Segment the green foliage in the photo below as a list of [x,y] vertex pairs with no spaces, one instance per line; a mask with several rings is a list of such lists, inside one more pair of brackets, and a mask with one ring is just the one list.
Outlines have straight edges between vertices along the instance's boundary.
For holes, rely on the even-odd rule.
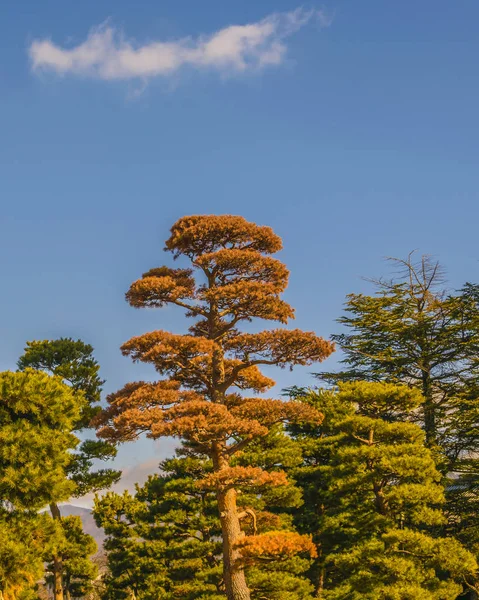
[[251,592],[251,597],[257,600],[267,599],[270,600],[285,600],[312,599],[313,588],[308,579],[298,576],[308,570],[309,565],[309,561],[298,556],[286,560],[280,561],[276,561],[276,564],[271,563],[267,563],[260,569],[258,568],[248,571],[248,582]]
[[187,600],[201,598],[217,599],[222,597],[219,588],[222,577],[222,571],[219,559],[221,552],[219,521],[214,513],[216,503],[211,492],[203,491],[196,486],[197,474],[205,471],[199,459],[183,458],[164,461],[161,466],[164,474],[150,477],[143,487],[138,487],[135,497],[126,492],[121,496],[111,492],[96,500],[94,513],[98,524],[103,527],[108,537],[105,543],[110,573],[106,580],[107,588],[105,598],[129,598],[132,592],[138,599],[152,600],[158,598],[183,598]]
[[76,447],[78,440],[71,432],[80,412],[83,400],[75,397],[71,389],[58,378],[29,369],[24,372],[0,372],[0,501],[4,507],[17,510],[33,510],[42,508],[46,504],[67,499],[74,489],[74,484],[66,479],[65,474],[71,459],[70,451]]
[[[94,513],[98,524],[104,528],[108,537],[105,543],[109,568],[105,598],[128,598],[133,593],[137,599],[152,600],[159,598],[170,600],[218,600],[225,597],[223,587],[221,526],[218,516],[217,501],[213,491],[202,488],[198,483],[213,469],[210,460],[198,457],[185,445],[176,458],[164,461],[161,465],[161,474],[153,476],[132,495],[126,492],[122,495],[110,493],[96,500]],[[273,553],[270,557],[264,554],[260,565],[255,560],[245,568],[252,599],[289,600],[306,600],[311,598],[312,586],[303,575],[312,561],[300,556],[280,556]],[[255,492],[249,488],[239,489],[238,500],[239,510],[245,511],[245,533],[249,535],[281,530],[294,531],[291,517],[284,509],[301,506],[300,492],[295,486],[287,485]],[[300,445],[284,435],[280,427],[275,427],[263,441],[254,442],[234,463],[246,466],[253,464],[274,470],[297,466],[301,461]]]
[[45,515],[38,515],[38,510],[47,504],[67,499],[74,489],[74,484],[65,477],[71,458],[71,452],[79,441],[71,432],[73,425],[79,417],[83,400],[74,396],[74,392],[57,377],[53,377],[45,373],[28,369],[23,372],[0,372],[0,537],[2,541],[0,551],[0,587],[5,599],[32,596],[34,585],[41,576],[44,553],[53,548],[58,539],[59,532],[52,520]]
[[141,536],[154,542],[164,544],[163,554],[165,562],[166,574],[169,581],[167,598],[182,598],[192,600],[201,597],[214,598],[218,595],[222,576],[221,564],[219,558],[221,554],[221,530],[217,516],[217,505],[213,494],[198,487],[197,480],[212,468],[209,461],[187,456],[164,461],[160,467],[164,475],[151,477],[143,487],[138,489],[136,497],[142,505],[142,512],[138,512],[139,532]]
[[324,600],[453,600],[462,593],[464,579],[474,585],[473,575],[478,566],[471,554],[467,551],[454,539],[435,539],[423,533],[406,529],[392,529],[380,536],[363,541],[347,551],[330,557],[337,571],[338,584],[334,589],[325,591]]
[[[53,552],[62,559],[63,573],[63,586],[66,597],[81,598],[92,590],[92,581],[98,576],[98,568],[90,559],[97,551],[97,546],[92,536],[84,533],[80,517],[75,516],[63,517],[61,521],[60,534],[57,539],[56,547]],[[53,584],[53,577],[50,573],[45,579],[48,584]],[[54,565],[49,564],[46,569],[51,573]]]
[[17,512],[9,513],[3,512],[0,518],[0,590],[3,594],[4,600],[12,600],[18,598],[26,599],[32,597],[36,598],[34,589],[43,572],[43,553],[45,548],[54,543],[57,533],[51,519],[46,515],[26,515]]
[[[421,419],[425,429],[428,442],[431,446],[438,444],[448,459],[446,468],[454,470],[457,461],[464,452],[475,451],[479,448],[477,435],[471,436],[471,422],[477,418],[478,408],[477,394],[479,379],[479,306],[474,286],[469,285],[454,296],[443,291],[439,266],[430,262],[425,256],[419,264],[413,263],[411,256],[405,261],[397,261],[405,273],[396,281],[376,281],[376,295],[350,294],[347,300],[345,314],[337,321],[346,327],[346,331],[333,337],[345,355],[343,362],[347,369],[338,373],[321,373],[320,377],[329,382],[359,380],[400,382],[418,388],[423,396]],[[469,404],[461,402],[461,394],[472,390],[476,401]]]
[[116,456],[117,452],[116,448],[111,444],[102,440],[86,440],[81,443],[78,452],[74,453],[68,471],[68,475],[71,481],[75,483],[76,487],[74,496],[78,497],[110,487],[114,483],[118,482],[121,477],[121,471],[106,468],[93,470],[93,466],[96,461],[106,461],[112,459]]
[[[18,362],[19,369],[35,369],[39,372],[51,373],[68,385],[72,395],[77,403],[78,413],[71,425],[71,432],[80,432],[89,426],[92,418],[101,410],[98,405],[101,395],[101,387],[104,382],[99,378],[99,365],[93,356],[93,347],[79,340],[63,338],[56,340],[48,340],[27,342],[25,352]],[[53,573],[47,579],[53,586],[55,596],[60,597],[63,588],[67,598],[82,590],[87,590],[91,580],[96,575],[96,569],[88,556],[93,553],[89,551],[95,544],[92,537],[82,533],[80,524],[70,519],[60,519],[60,510],[54,501],[49,504],[53,515],[64,529],[62,541],[56,548],[53,555],[45,557]],[[121,472],[110,469],[93,470],[94,461],[113,459],[116,454],[116,448],[108,442],[95,440],[85,440],[80,446],[77,452],[72,452],[66,471],[67,478],[63,483],[70,488],[70,496],[78,497],[108,487],[121,478]]]
[[20,370],[28,368],[49,372],[59,376],[76,391],[82,391],[85,395],[88,403],[83,407],[81,428],[87,427],[92,417],[99,409],[94,407],[100,400],[102,386],[104,382],[99,375],[99,365],[93,356],[93,347],[80,340],[74,340],[70,338],[61,338],[56,340],[28,341],[24,353],[17,363]]
[[345,327],[345,332],[333,337],[345,355],[343,362],[345,369],[338,373],[324,373],[319,376],[330,383],[359,380],[401,382],[417,389],[424,395],[420,410],[407,414],[391,414],[391,418],[416,420],[425,429],[428,446],[434,451],[437,465],[444,477],[443,481],[446,491],[448,524],[443,531],[458,538],[470,548],[479,553],[479,522],[477,517],[479,477],[479,286],[468,283],[459,292],[449,293],[444,290],[439,267],[424,256],[419,264],[414,263],[411,256],[405,261],[396,261],[404,271],[396,281],[378,280],[375,295],[352,294],[348,296],[345,313],[338,321]]
[[[108,575],[104,577],[105,590],[103,598],[115,598],[119,599],[133,597],[141,599],[144,591],[148,589],[150,576],[155,572],[162,570],[161,564],[157,562],[153,556],[147,557],[145,550],[146,544],[135,534],[133,517],[138,502],[126,491],[121,495],[110,492],[95,500],[94,515],[98,526],[103,528],[107,536],[104,546],[108,559]],[[152,569],[146,568],[149,563]]]
[[[317,589],[324,593],[325,598],[343,599],[368,598],[408,598],[455,599],[465,580],[474,584],[477,568],[474,557],[456,541],[438,537],[437,531],[445,521],[443,511],[444,495],[440,474],[436,469],[432,454],[425,446],[423,431],[413,423],[390,420],[391,411],[411,410],[421,401],[415,389],[383,383],[355,382],[340,385],[338,391],[310,392],[305,401],[313,404],[325,414],[325,423],[315,430],[297,427],[291,434],[303,445],[304,464],[293,472],[304,492],[305,510],[298,511],[295,519],[301,531],[312,532],[319,549],[319,558],[311,574]],[[402,557],[402,548],[414,544],[414,540],[428,548],[431,555],[426,562],[420,552]],[[462,556],[463,572],[458,569],[453,556],[448,559],[443,547],[457,548],[457,555]],[[405,559],[413,564],[406,567]]]
[[[75,340],[68,338],[61,338],[57,340],[32,341],[27,343],[24,353],[18,362],[18,367],[22,369],[29,368],[48,372],[62,378],[71,388],[79,399],[81,410],[79,417],[72,427],[73,431],[80,431],[89,427],[91,420],[101,409],[98,405],[100,399],[102,386],[104,382],[99,376],[99,365],[93,356],[93,347],[80,340]],[[96,440],[86,440],[81,445],[70,464],[69,471],[70,478],[76,485],[75,496],[79,497],[91,492],[106,488],[120,479],[121,472],[110,469],[92,470],[94,461],[110,459],[116,457],[116,448],[108,442]]]

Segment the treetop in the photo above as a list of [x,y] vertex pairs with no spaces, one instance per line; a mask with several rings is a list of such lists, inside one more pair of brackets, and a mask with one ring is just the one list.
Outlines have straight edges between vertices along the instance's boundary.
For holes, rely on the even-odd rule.
[[226,248],[246,250],[250,249],[269,254],[277,252],[282,249],[282,242],[280,237],[276,235],[270,227],[256,225],[240,216],[226,215],[193,215],[181,218],[172,226],[170,238],[166,241],[165,249],[171,251],[176,256],[185,255],[193,259],[203,254]]

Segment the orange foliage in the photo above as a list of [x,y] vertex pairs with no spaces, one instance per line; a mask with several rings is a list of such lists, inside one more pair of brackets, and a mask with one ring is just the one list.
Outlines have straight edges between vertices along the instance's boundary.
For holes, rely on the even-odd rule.
[[192,401],[201,397],[194,392],[180,389],[180,383],[172,380],[153,383],[141,382],[135,382],[127,384],[119,391],[107,397],[109,406],[96,416],[91,425],[97,427],[97,432],[99,436],[112,441],[130,441],[137,438],[140,434],[146,432],[151,434],[151,428],[158,420],[162,421],[164,412],[178,403]]
[[289,319],[294,317],[294,311],[289,304],[280,299],[273,283],[238,281],[219,287],[202,291],[200,296],[205,302],[216,304],[222,318],[229,316],[236,320],[249,320],[253,318],[261,318],[286,323]]
[[165,243],[166,248],[174,253],[175,257],[183,255],[193,259],[201,255],[206,254],[229,247],[234,249],[249,250],[254,250],[260,253],[270,254],[277,252],[282,249],[282,242],[280,237],[276,235],[270,227],[260,226],[247,221],[242,216],[222,215],[194,215],[181,218],[172,226],[170,238]]
[[[232,457],[254,439],[266,435],[273,425],[284,422],[320,422],[322,416],[311,407],[292,401],[242,397],[236,390],[267,391],[275,382],[260,371],[260,365],[295,366],[322,361],[334,351],[334,345],[310,332],[281,329],[252,334],[239,331],[240,323],[258,318],[284,323],[294,316],[294,310],[279,297],[288,285],[288,270],[280,261],[269,256],[282,248],[281,239],[268,227],[256,225],[238,216],[196,215],[179,219],[173,226],[165,247],[175,256],[189,259],[191,269],[159,267],[144,273],[142,278],[132,284],[125,297],[133,307],[160,307],[168,304],[182,307],[195,321],[185,336],[157,330],[133,338],[121,346],[122,352],[134,360],[151,364],[167,380],[154,383],[139,382],[128,384],[120,391],[108,397],[108,407],[95,420],[100,436],[113,440],[130,440],[145,432],[149,437],[174,436],[190,441],[195,448],[213,459],[214,470],[200,485],[216,491],[223,529],[225,569],[231,569],[240,555],[247,560],[279,554],[286,556],[299,552],[313,553],[311,540],[290,532],[278,531],[260,536],[241,538],[241,527],[236,504],[236,486],[247,486],[251,489],[289,484],[283,472],[268,472],[256,467],[230,466]],[[227,588],[231,577],[239,577],[235,585],[245,588],[244,575],[231,572],[225,579]]]
[[166,267],[154,268],[143,274],[142,278],[133,283],[126,295],[126,297],[130,304],[135,307],[160,307],[172,301],[177,301],[181,299],[194,298],[195,294],[195,281],[192,276],[192,269],[180,269],[176,270]]
[[[144,273],[141,279],[133,283],[127,294],[128,301],[135,307],[177,304],[198,320],[186,336],[163,331],[155,331],[134,337],[122,346],[122,353],[137,361],[153,364],[158,372],[170,379],[153,383],[140,382],[126,385],[122,390],[108,397],[109,407],[95,419],[100,436],[114,440],[130,440],[145,432],[149,437],[174,436],[187,439],[200,445],[203,451],[211,456],[219,452],[218,463],[227,464],[232,455],[255,437],[266,435],[270,427],[280,422],[295,421],[319,422],[321,417],[314,409],[299,403],[259,398],[246,398],[230,393],[232,389],[264,392],[275,384],[259,370],[259,365],[295,366],[321,361],[334,350],[333,345],[312,333],[298,330],[278,329],[251,334],[238,332],[237,323],[257,317],[284,322],[293,316],[293,309],[279,297],[287,285],[289,272],[280,261],[267,255],[278,251],[282,246],[281,240],[269,227],[259,226],[237,216],[195,216],[183,218],[173,225],[166,247],[176,258],[182,255],[190,259],[192,268],[184,269],[158,267]],[[203,277],[197,284],[195,277],[197,271]]]
[[265,436],[273,425],[283,422],[296,422],[321,423],[322,415],[313,408],[300,402],[275,400],[260,398],[246,398],[232,394],[221,404],[210,402],[201,395],[191,391],[180,391],[178,381],[162,381],[155,383],[140,382],[127,384],[123,389],[108,397],[109,407],[96,417],[93,424],[98,427],[98,436],[112,440],[132,440],[142,432],[155,439],[163,436],[184,437],[199,444],[207,454],[212,441],[233,440],[229,448],[234,449],[235,440],[244,437],[250,439],[261,436]]
[[[284,329],[242,334],[237,328],[239,322],[257,317],[284,322],[293,316],[293,309],[279,297],[288,284],[288,270],[280,261],[267,255],[278,251],[282,246],[281,240],[269,227],[259,226],[238,216],[194,216],[183,218],[173,225],[166,247],[176,258],[182,255],[190,259],[191,268],[177,269],[158,267],[144,273],[141,279],[133,283],[127,294],[128,301],[135,307],[175,304],[185,308],[188,315],[199,319],[186,336],[163,331],[155,331],[134,337],[122,346],[122,353],[137,361],[153,364],[158,372],[169,379],[155,383],[140,382],[126,385],[122,390],[108,397],[109,406],[96,420],[100,436],[115,440],[130,440],[143,432],[151,437],[174,436],[195,442],[223,468],[234,454],[256,437],[266,435],[270,427],[280,422],[295,421],[319,422],[321,417],[315,410],[299,403],[259,398],[245,398],[230,392],[235,389],[264,392],[275,384],[259,370],[260,365],[294,366],[311,364],[325,359],[334,349],[332,344],[310,332]],[[196,282],[196,273],[202,277]]]
[[195,337],[188,335],[180,335],[174,334],[164,331],[156,331],[139,336],[134,337],[121,346],[122,353],[129,356],[135,361],[150,362],[158,366],[163,370],[169,370],[169,364],[175,365],[178,361],[182,365],[189,366],[189,362],[199,357],[211,356],[214,348],[214,341],[206,339],[205,337]]
[[[284,524],[282,516],[277,514],[266,511],[257,511],[256,514],[256,523],[257,529],[261,531],[276,530],[281,529]],[[244,522],[244,531],[251,531],[251,534],[257,534],[253,531],[252,522]]]
[[235,369],[244,364],[239,360],[225,360],[225,379],[230,380],[234,377],[234,382],[231,384],[242,390],[252,390],[255,392],[264,392],[266,391],[275,385],[275,381],[272,379],[264,375],[256,365],[241,369],[235,375]]
[[225,349],[237,357],[250,364],[260,363],[265,364],[273,364],[281,367],[289,364],[291,367],[295,365],[308,365],[314,362],[320,362],[329,356],[334,348],[331,343],[318,337],[312,332],[306,332],[296,329],[292,330],[276,329],[253,334],[240,334],[226,341]]
[[219,489],[224,490],[238,486],[256,488],[284,486],[288,484],[285,472],[279,471],[267,472],[258,467],[249,467],[235,466],[225,468],[209,475],[200,482],[201,487],[207,489]]
[[284,422],[299,423],[320,424],[323,418],[322,414],[312,407],[297,401],[285,401],[274,399],[252,398],[244,398],[235,396],[233,400],[229,401],[230,412],[239,418],[246,420],[258,420],[269,428],[276,424]]
[[288,559],[297,554],[307,554],[314,559],[317,555],[316,547],[310,536],[302,535],[295,532],[283,531],[271,531],[260,535],[252,536],[246,536],[238,540],[235,544],[236,548],[239,549],[243,564],[255,563],[259,560],[277,560],[280,558]]
[[289,272],[285,265],[277,259],[263,256],[256,251],[237,249],[222,249],[211,253],[201,255],[196,259],[195,263],[202,268],[206,268],[209,272],[218,273],[219,284],[223,286],[231,282],[248,281],[255,281],[272,284],[276,292],[282,292],[287,288]]

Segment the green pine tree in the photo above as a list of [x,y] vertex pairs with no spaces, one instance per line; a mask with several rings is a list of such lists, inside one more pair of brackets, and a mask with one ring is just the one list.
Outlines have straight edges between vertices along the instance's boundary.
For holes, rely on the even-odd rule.
[[71,451],[78,445],[78,440],[72,433],[73,424],[78,420],[84,404],[59,377],[53,377],[27,368],[24,372],[0,372],[0,540],[0,596],[5,600],[14,600],[32,595],[35,584],[41,577],[44,555],[57,544],[61,536],[56,524],[46,515],[41,515],[37,512],[46,505],[66,500],[76,487],[65,475],[71,460]]
[[445,290],[439,265],[425,257],[417,264],[411,255],[406,261],[394,261],[403,269],[398,278],[392,281],[377,280],[375,295],[352,294],[348,296],[344,315],[338,320],[345,328],[344,332],[333,337],[344,354],[344,370],[337,373],[323,373],[319,376],[330,383],[360,380],[398,382],[421,390],[423,400],[418,410],[409,414],[408,418],[420,423],[425,430],[428,446],[434,451],[437,464],[444,476],[443,482],[446,488],[448,522],[445,532],[456,537],[479,554],[479,524],[477,508],[479,501],[479,285],[466,284],[460,292],[450,293]]
[[473,556],[458,541],[440,536],[445,519],[443,510],[444,496],[440,473],[436,469],[432,454],[425,446],[423,431],[414,423],[397,421],[397,416],[413,410],[422,402],[422,395],[413,388],[378,382],[341,383],[338,391],[311,392],[305,399],[325,414],[324,424],[318,429],[298,428],[291,432],[303,444],[304,464],[294,472],[298,483],[304,490],[306,510],[298,512],[296,519],[300,530],[312,532],[319,549],[319,558],[311,574],[316,587],[317,597],[338,600],[387,600],[421,598],[425,600],[454,600],[465,587],[476,588],[477,565]]
[[196,485],[199,473],[204,473],[206,467],[196,458],[183,457],[164,461],[161,465],[162,475],[151,476],[143,486],[138,486],[134,496],[126,492],[121,495],[110,492],[96,499],[94,513],[98,525],[104,528],[107,537],[104,546],[108,559],[109,574],[104,581],[106,585],[105,599],[135,598],[139,600],[176,599],[192,600],[198,598],[219,599],[224,597],[220,591],[222,572],[220,560],[222,543],[218,542],[221,530],[217,516],[211,511],[216,510],[216,501],[210,491],[202,490]]
[[[122,496],[110,493],[96,500],[95,515],[98,524],[104,528],[108,536],[105,545],[108,557],[110,575],[106,578],[107,590],[105,598],[134,598],[148,600],[160,598],[171,600],[219,600],[225,597],[222,562],[221,524],[218,518],[217,500],[213,491],[197,485],[213,469],[210,461],[184,445],[175,458],[164,461],[161,465],[161,474],[153,476],[132,495],[125,492]],[[250,543],[243,553],[247,579],[253,599],[286,600],[307,600],[311,598],[312,586],[304,575],[311,563],[307,549],[298,557],[295,531],[291,517],[285,509],[299,507],[302,501],[299,489],[289,483],[270,489],[244,487],[239,490],[238,504],[248,521],[245,531],[248,540],[258,539],[258,546]],[[262,441],[252,444],[234,463],[238,466],[259,465],[272,471],[296,466],[301,463],[301,447],[276,427]],[[288,530],[295,543],[290,547],[288,543]],[[281,544],[282,553],[278,553],[275,544]],[[279,530],[283,532],[277,539],[273,534]]]
[[[61,518],[61,528],[62,536],[57,548],[57,554],[61,559],[63,569],[62,574],[62,580],[64,595],[66,600],[73,598],[84,598],[93,588],[93,581],[98,577],[98,567],[91,559],[98,549],[95,541],[92,536],[84,533],[81,518],[77,516],[70,516]],[[45,580],[47,584],[53,585],[54,571],[54,564],[49,564],[47,568],[48,575]]]
[[[438,446],[445,455],[445,470],[455,471],[463,455],[478,451],[479,437],[471,427],[478,415],[479,367],[479,304],[473,286],[467,286],[459,293],[449,295],[444,288],[440,266],[425,257],[417,264],[411,256],[406,260],[394,260],[404,271],[396,281],[379,280],[375,282],[377,292],[373,295],[351,294],[347,298],[345,314],[337,321],[346,328],[345,333],[332,336],[346,356],[342,362],[346,367],[342,372],[318,374],[322,379],[332,383],[358,380],[400,382],[419,389],[423,397],[418,417],[424,428],[428,444],[432,447]],[[469,398],[469,402],[461,402],[463,395]],[[471,402],[471,393],[477,401]]]
[[[104,381],[99,377],[99,365],[93,355],[93,347],[80,340],[74,340],[70,338],[61,338],[57,340],[28,341],[24,353],[17,362],[20,370],[31,368],[58,376],[71,388],[81,407],[77,420],[72,425],[72,432],[82,433],[89,428],[91,420],[101,409],[98,405]],[[119,480],[121,472],[110,469],[93,470],[94,461],[112,459],[116,454],[116,448],[108,442],[96,440],[85,440],[73,455],[68,468],[68,476],[73,485],[71,497],[77,497],[109,487],[113,483]],[[69,597],[75,590],[65,585],[66,579],[71,582],[60,552],[49,562],[54,577],[47,579],[52,582],[55,600],[62,600]],[[54,501],[50,506],[52,516],[59,524],[63,523],[60,508]],[[95,573],[94,568],[85,564],[80,551],[78,558],[79,563],[84,564],[83,578],[87,577],[89,572]],[[63,545],[69,546],[68,536],[70,532],[66,528]],[[85,539],[86,546],[90,546],[95,541]]]
[[[82,410],[78,420],[74,425],[73,432],[85,432],[90,426],[91,419],[101,411],[99,404],[101,397],[102,386],[104,382],[99,375],[99,365],[93,355],[93,347],[80,340],[74,340],[70,338],[61,338],[57,340],[48,340],[27,342],[25,351],[18,361],[19,369],[31,368],[43,371],[58,376],[78,394],[80,398],[85,398],[87,402],[82,401]],[[71,480],[75,482],[76,488],[74,494],[77,497],[106,488],[119,480],[121,472],[110,469],[93,470],[94,461],[113,459],[116,455],[116,448],[111,444],[102,440],[84,440],[69,467],[69,473]]]

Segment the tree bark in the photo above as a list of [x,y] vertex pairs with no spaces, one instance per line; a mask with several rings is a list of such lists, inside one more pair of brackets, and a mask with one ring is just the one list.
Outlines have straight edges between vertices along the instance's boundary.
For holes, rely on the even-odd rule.
[[422,391],[424,398],[424,425],[427,444],[431,446],[435,445],[437,436],[436,427],[436,420],[435,407],[433,399],[433,391],[432,389],[430,372],[424,369],[422,377]]
[[[223,548],[223,574],[227,600],[250,600],[250,592],[246,582],[244,570],[239,561],[240,555],[239,551],[235,549],[235,544],[244,534],[241,529],[239,516],[236,501],[237,493],[234,488],[224,490],[219,488],[216,493],[222,530]],[[221,321],[216,304],[211,302],[208,323],[208,337],[215,342],[212,358],[212,402],[225,402],[224,393],[221,389],[225,379],[224,353],[219,333],[221,329]],[[216,472],[229,467],[229,461],[225,454],[226,440],[213,444],[213,465]],[[210,288],[215,286],[214,278],[207,273]]]
[[315,595],[315,597],[320,599],[323,598],[324,585],[325,575],[325,568],[321,567],[319,575],[318,583]]
[[224,581],[228,600],[250,600],[250,592],[246,580],[243,568],[239,566],[239,553],[234,547],[235,543],[244,535],[241,530],[236,501],[236,490],[230,489],[225,492],[218,492],[217,495],[222,529],[223,547]]
[[[63,564],[62,557],[58,555],[53,555],[53,590],[54,600],[64,600],[62,575],[63,573]],[[60,521],[61,517],[60,509],[56,503],[50,503],[50,511],[53,519]]]
[[[244,570],[240,563],[240,552],[235,549],[235,543],[245,535],[241,529],[239,514],[236,501],[237,493],[234,488],[224,490],[218,489],[216,494],[222,530],[223,550],[223,573],[226,595],[228,600],[250,600],[250,592],[246,582]],[[228,460],[222,455],[221,449],[215,443],[213,459],[213,466],[216,471],[220,471],[229,466]]]

